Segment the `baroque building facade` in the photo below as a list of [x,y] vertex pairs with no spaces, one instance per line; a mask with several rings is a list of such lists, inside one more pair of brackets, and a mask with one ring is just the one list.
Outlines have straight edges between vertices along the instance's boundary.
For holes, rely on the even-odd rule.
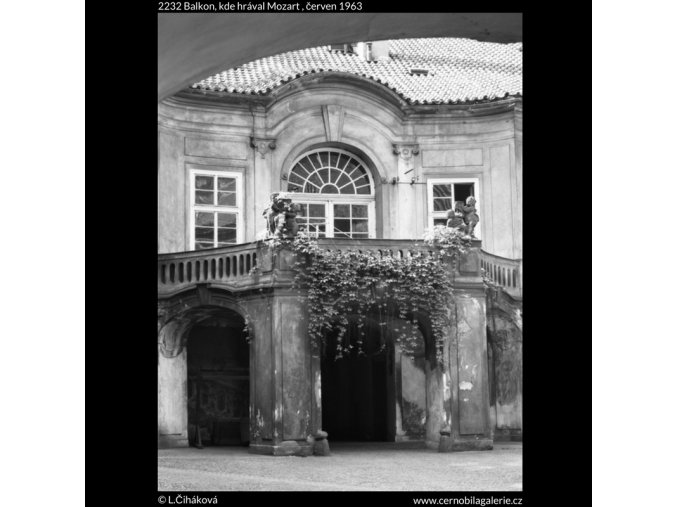
[[[331,440],[419,441],[444,450],[488,449],[496,438],[521,438],[522,156],[521,44],[482,43],[463,39],[411,39],[317,47],[265,58],[213,76],[159,103],[158,236],[158,446],[215,445],[249,445],[250,451],[271,454],[310,454],[312,439],[325,429]],[[284,254],[274,256],[257,241],[266,227],[265,211],[274,192],[287,192],[300,207],[298,226],[330,249],[357,249],[389,255],[417,254],[424,231],[446,222],[449,209],[473,196],[480,219],[471,251],[458,263],[454,287],[459,315],[445,350],[451,366],[445,373],[431,366],[425,355],[405,357],[377,324],[368,328],[371,340],[383,333],[389,345],[381,354],[337,360],[315,356],[308,342],[304,301],[290,288],[293,260]]]

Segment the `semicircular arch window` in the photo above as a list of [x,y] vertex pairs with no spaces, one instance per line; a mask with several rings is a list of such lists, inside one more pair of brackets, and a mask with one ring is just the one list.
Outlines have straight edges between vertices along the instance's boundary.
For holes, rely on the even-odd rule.
[[373,194],[373,187],[369,173],[363,162],[353,155],[343,150],[329,149],[320,149],[307,154],[297,161],[290,171],[288,179],[288,191],[316,194],[369,195]]
[[296,194],[292,200],[302,206],[297,220],[301,229],[317,237],[346,237],[356,239],[374,237],[374,189],[373,180],[366,164],[356,156],[348,151],[331,148],[321,148],[305,153],[294,162],[287,178],[287,191]]

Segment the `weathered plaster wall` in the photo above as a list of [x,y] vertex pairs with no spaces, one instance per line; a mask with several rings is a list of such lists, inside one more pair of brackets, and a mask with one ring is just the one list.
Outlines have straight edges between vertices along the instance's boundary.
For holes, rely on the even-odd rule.
[[[386,238],[419,238],[429,225],[427,181],[432,178],[478,178],[480,187],[479,211],[481,236],[484,250],[509,258],[521,257],[521,111],[509,109],[482,117],[449,111],[432,114],[404,113],[390,92],[374,92],[367,88],[335,80],[328,84],[317,78],[287,90],[271,106],[208,101],[204,98],[176,97],[160,104],[159,168],[158,175],[159,209],[159,251],[164,252],[185,250],[189,243],[189,190],[188,171],[191,167],[242,173],[244,182],[244,241],[253,241],[264,226],[262,215],[272,192],[286,189],[285,176],[298,156],[312,147],[333,146],[351,150],[371,164],[376,194],[376,236]],[[250,145],[250,137],[263,141],[254,148]],[[399,183],[391,185],[392,178],[399,178]]]
[[273,435],[274,376],[272,340],[272,326],[271,302],[269,298],[262,297],[248,300],[247,307],[249,314],[253,316],[253,322],[249,324],[253,329],[253,336],[252,344],[253,352],[250,358],[250,433],[252,442],[260,442],[264,440],[272,441]]
[[492,421],[497,438],[506,437],[514,438],[521,437],[522,431],[522,349],[521,304],[504,295],[496,293],[492,291],[489,300],[488,317],[489,370],[492,380],[490,401]]
[[456,295],[456,330],[457,350],[451,352],[457,356],[453,358],[452,375],[457,381],[452,383],[452,389],[457,407],[458,420],[456,424],[452,424],[452,431],[461,437],[465,436],[486,435],[490,434],[489,403],[489,391],[487,365],[486,312],[483,294],[461,293]]
[[167,358],[158,353],[158,438],[160,446],[165,447],[188,446],[187,423],[187,353],[185,348],[177,357]]
[[398,401],[398,411],[400,415],[400,426],[397,432],[398,440],[421,439],[425,436],[427,416],[427,404],[425,358],[403,355],[397,350],[397,361],[399,365],[401,392]]

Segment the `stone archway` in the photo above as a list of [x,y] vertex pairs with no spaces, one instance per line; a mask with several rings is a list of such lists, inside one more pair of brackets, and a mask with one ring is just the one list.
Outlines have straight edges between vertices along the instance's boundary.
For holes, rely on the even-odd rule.
[[158,321],[158,444],[159,448],[170,447],[187,447],[195,434],[189,434],[189,344],[195,333],[205,335],[204,328],[218,320],[232,323],[243,329],[245,312],[231,295],[222,291],[211,291],[198,287],[160,302]]

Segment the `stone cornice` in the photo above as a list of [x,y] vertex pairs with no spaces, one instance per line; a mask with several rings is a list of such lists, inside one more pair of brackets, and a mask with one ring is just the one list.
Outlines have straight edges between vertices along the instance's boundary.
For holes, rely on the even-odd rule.
[[412,104],[386,86],[369,79],[348,73],[332,72],[331,73],[311,74],[294,79],[278,87],[265,95],[243,94],[202,90],[189,88],[161,102],[171,106],[192,107],[203,110],[221,111],[233,108],[249,111],[252,105],[259,111],[265,111],[288,96],[316,89],[325,89],[330,87],[359,89],[362,93],[382,99],[401,112],[407,119],[433,116],[474,117],[493,115],[512,110],[516,107],[521,108],[522,96],[512,96],[491,100],[482,100],[460,103],[430,104]]

